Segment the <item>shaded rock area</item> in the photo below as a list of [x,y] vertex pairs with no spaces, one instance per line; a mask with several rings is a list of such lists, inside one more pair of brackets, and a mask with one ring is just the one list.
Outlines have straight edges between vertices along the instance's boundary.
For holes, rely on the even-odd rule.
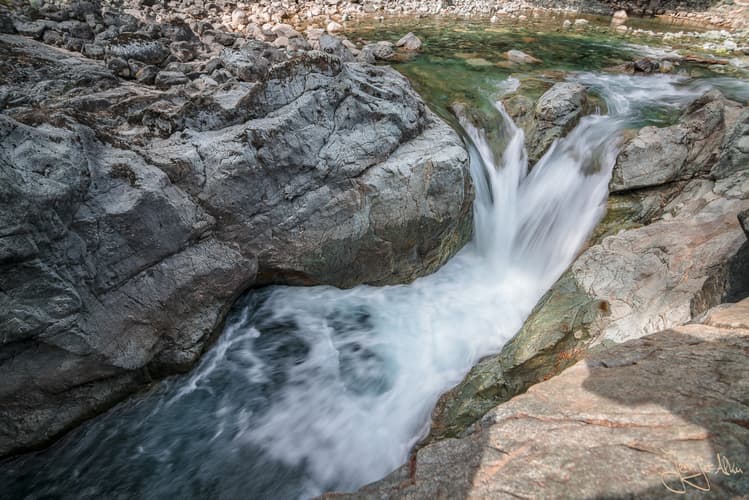
[[692,323],[651,334],[586,357],[557,376],[492,409],[460,439],[447,439],[421,448],[411,461],[384,479],[349,495],[328,495],[332,498],[524,498],[531,497],[596,498],[663,498],[680,493],[696,499],[706,494],[718,498],[737,498],[749,491],[749,356],[749,299],[740,303],[718,306]]
[[[625,144],[614,168],[613,187],[624,172],[638,167],[656,179],[638,184],[647,186],[611,196],[609,203],[610,211],[592,242],[538,304],[518,334],[496,355],[484,359],[454,388],[443,396],[432,414],[432,431],[426,441],[459,436],[488,410],[548,378],[583,357],[587,351],[613,345],[685,323],[717,304],[749,297],[749,243],[740,223],[749,204],[749,156],[740,146],[747,136],[746,111],[712,91],[695,100],[674,127],[643,129]],[[676,132],[687,138],[678,144],[686,151],[667,178],[659,170],[673,154],[641,155],[636,162],[629,153],[643,133],[670,136]],[[670,148],[665,141],[656,148]]]
[[350,285],[401,283],[433,271],[460,248],[470,236],[473,193],[466,152],[457,133],[431,113],[404,78],[391,69],[353,62],[347,47],[319,36],[316,51],[290,27],[277,27],[274,41],[284,36],[286,44],[273,44],[243,37],[190,17],[150,23],[107,4],[80,2],[44,10],[45,18],[14,18],[13,30],[30,36],[0,35],[0,456],[40,446],[78,422],[101,411],[154,378],[190,368],[203,351],[237,295],[249,287],[273,283]]

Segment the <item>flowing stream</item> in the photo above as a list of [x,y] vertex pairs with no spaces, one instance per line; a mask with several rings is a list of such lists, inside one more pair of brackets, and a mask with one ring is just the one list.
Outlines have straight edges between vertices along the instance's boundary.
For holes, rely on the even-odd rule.
[[[716,82],[690,82],[681,77],[662,75],[643,77],[579,72],[568,76],[598,92],[608,106],[609,116],[590,115],[553,147],[529,172],[522,133],[497,103],[492,111],[491,134],[465,119],[460,120],[470,154],[475,191],[473,240],[437,272],[407,285],[383,287],[360,286],[346,291],[330,287],[271,287],[246,294],[232,309],[223,335],[190,374],[162,381],[147,394],[123,404],[78,429],[47,450],[2,464],[0,479],[11,498],[306,498],[331,490],[351,490],[378,479],[404,463],[410,450],[428,430],[429,416],[441,393],[457,383],[482,356],[496,352],[515,334],[540,297],[569,266],[604,213],[609,180],[622,128],[643,121],[643,111],[681,107]],[[512,90],[517,82],[501,79],[492,88]],[[504,144],[502,157],[494,157],[493,139]]]

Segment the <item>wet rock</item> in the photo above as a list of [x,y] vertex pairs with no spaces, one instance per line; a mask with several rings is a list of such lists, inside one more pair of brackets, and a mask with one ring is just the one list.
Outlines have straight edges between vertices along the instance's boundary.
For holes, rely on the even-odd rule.
[[[433,414],[433,428],[427,443],[446,437],[460,437],[489,409],[555,374],[584,356],[586,352],[633,339],[688,322],[711,307],[731,298],[741,298],[749,294],[749,245],[739,223],[746,223],[745,211],[749,206],[749,176],[744,169],[718,168],[712,175],[715,180],[696,178],[612,196],[609,202],[609,215],[619,220],[617,228],[605,237],[595,237],[593,245],[580,255],[565,274],[541,300],[520,331],[499,354],[485,359],[472,369],[462,382],[442,397]],[[743,120],[729,119],[727,126],[732,132],[706,142],[700,152],[701,157],[718,157],[717,165],[733,163],[724,160],[736,151],[736,146],[745,135]],[[727,105],[720,96],[712,94],[694,101],[677,124],[689,128],[692,122],[707,125],[709,121],[700,109],[712,102]],[[641,168],[657,172],[664,161],[662,157],[643,155],[637,161],[646,163]]]
[[404,36],[396,42],[396,47],[400,47],[408,51],[419,51],[422,46],[422,42],[414,33],[410,32]]
[[540,60],[520,50],[513,49],[505,52],[505,57],[509,60],[516,63],[525,64],[533,64],[540,63]]
[[432,414],[432,428],[424,443],[462,435],[467,428],[495,406],[525,391],[531,386],[553,376],[582,358],[591,339],[591,329],[595,334],[595,326],[608,312],[608,302],[589,297],[568,271],[540,301],[520,331],[502,350],[500,354],[484,359],[473,368],[459,385],[442,396]]
[[648,58],[644,58],[638,60],[634,62],[634,71],[642,73],[649,73],[658,72],[660,65],[658,61],[653,59]]
[[318,40],[319,50],[325,53],[333,55],[339,58],[343,62],[349,62],[354,61],[354,57],[349,49],[343,44],[341,40],[336,37],[326,34],[322,34]]
[[581,117],[593,110],[588,105],[587,93],[584,86],[576,83],[561,82],[555,84],[552,88],[542,95],[536,104],[526,140],[529,160],[532,165],[539,160],[555,140],[564,136],[578,123]]

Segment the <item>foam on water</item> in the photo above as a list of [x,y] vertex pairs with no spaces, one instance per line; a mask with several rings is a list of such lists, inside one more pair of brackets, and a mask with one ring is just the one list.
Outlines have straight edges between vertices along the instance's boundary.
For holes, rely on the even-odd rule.
[[529,175],[522,133],[499,106],[500,123],[511,137],[502,159],[494,159],[483,132],[464,122],[464,127],[472,142],[471,153],[477,190],[474,241],[438,272],[408,285],[376,288],[364,286],[345,291],[329,287],[302,288],[278,287],[268,291],[252,314],[231,325],[237,331],[254,330],[263,338],[269,325],[285,325],[282,335],[295,335],[305,346],[287,369],[286,380],[262,415],[248,421],[237,440],[257,444],[276,460],[292,466],[304,466],[308,473],[304,495],[319,493],[327,489],[352,489],[381,477],[404,462],[410,449],[426,433],[430,413],[440,394],[459,380],[481,356],[497,351],[516,332],[536,302],[573,259],[603,213],[609,175],[615,159],[615,120],[600,116],[588,117],[566,138],[556,143]]

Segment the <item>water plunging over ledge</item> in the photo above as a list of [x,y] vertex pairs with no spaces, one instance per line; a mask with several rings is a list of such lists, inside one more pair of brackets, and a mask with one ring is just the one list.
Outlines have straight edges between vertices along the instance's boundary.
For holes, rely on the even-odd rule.
[[409,450],[426,432],[431,411],[440,394],[459,381],[478,359],[500,349],[520,327],[538,299],[574,259],[603,213],[620,129],[638,120],[644,107],[658,104],[678,108],[700,93],[703,87],[685,87],[680,78],[664,75],[641,77],[582,74],[569,76],[601,92],[613,116],[588,116],[528,173],[522,133],[498,105],[494,125],[506,146],[501,158],[494,158],[487,133],[463,119],[461,123],[468,141],[477,196],[474,206],[474,240],[438,272],[408,285],[384,287],[361,286],[353,289],[273,287],[255,291],[238,301],[228,319],[225,332],[192,373],[164,381],[143,397],[127,402],[83,426],[46,451],[3,464],[0,476],[9,497],[54,498],[292,498],[309,497],[327,490],[350,490],[383,476],[406,461]]

